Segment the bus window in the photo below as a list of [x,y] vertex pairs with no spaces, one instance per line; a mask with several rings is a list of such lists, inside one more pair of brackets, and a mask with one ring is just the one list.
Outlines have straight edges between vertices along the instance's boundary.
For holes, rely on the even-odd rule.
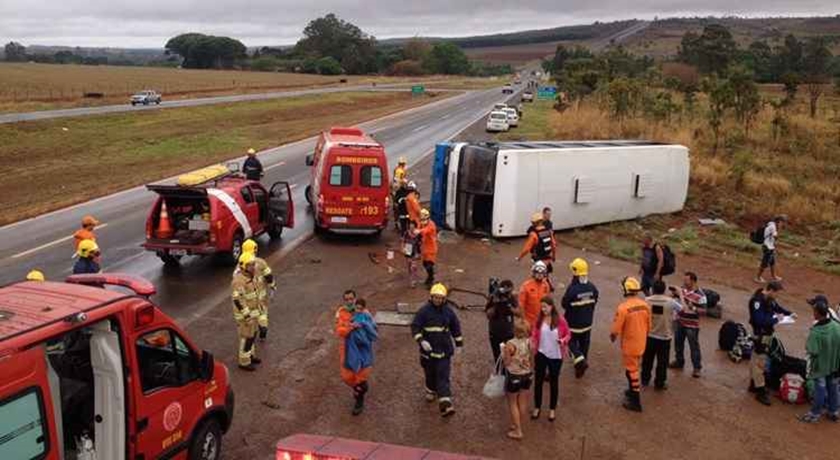
[[457,219],[457,226],[459,230],[471,232],[491,233],[493,206],[493,197],[495,185],[496,164],[497,150],[479,146],[467,146],[462,151],[460,157],[458,185],[458,193],[456,205]]
[[45,457],[48,449],[48,441],[44,413],[44,408],[39,388],[33,387],[0,402],[0,459],[41,459]]
[[330,174],[329,185],[334,186],[350,186],[352,182],[352,167],[348,165],[333,165],[330,170]]
[[382,186],[382,171],[380,167],[376,166],[365,166],[361,168],[360,181],[362,186],[367,187],[377,188]]

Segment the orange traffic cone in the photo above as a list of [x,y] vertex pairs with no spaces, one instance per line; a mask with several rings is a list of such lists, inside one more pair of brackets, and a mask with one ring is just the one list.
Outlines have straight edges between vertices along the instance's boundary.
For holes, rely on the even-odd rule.
[[163,201],[161,207],[158,227],[156,231],[157,238],[166,239],[170,238],[175,234],[173,229],[169,218],[165,201]]

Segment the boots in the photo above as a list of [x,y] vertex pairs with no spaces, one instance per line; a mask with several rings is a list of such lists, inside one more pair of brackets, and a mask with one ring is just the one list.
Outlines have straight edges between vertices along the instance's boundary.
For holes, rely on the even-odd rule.
[[352,415],[356,416],[360,415],[363,411],[364,407],[364,399],[365,395],[368,390],[368,386],[367,382],[362,382],[353,388],[354,392],[355,404],[352,411]]
[[767,392],[766,387],[756,387],[755,390],[755,397],[757,401],[766,406],[770,406],[771,402],[769,396]]
[[261,342],[265,342],[267,337],[268,328],[267,327],[259,326],[259,332],[258,337],[260,341]]
[[622,406],[626,409],[630,411],[637,412],[642,412],[642,407],[640,401],[640,393],[638,392],[628,390],[625,394],[627,397],[624,402]]
[[455,410],[451,401],[447,400],[441,400],[439,403],[439,407],[441,416],[445,418],[455,414]]
[[585,373],[589,366],[587,362],[584,358],[584,360],[578,362],[574,365],[575,369],[575,377],[579,379],[583,377]]

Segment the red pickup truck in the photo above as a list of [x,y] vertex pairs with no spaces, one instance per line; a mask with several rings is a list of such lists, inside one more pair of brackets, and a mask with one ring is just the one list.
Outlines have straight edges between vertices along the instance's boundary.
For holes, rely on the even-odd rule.
[[229,173],[201,182],[184,185],[147,185],[147,188],[158,195],[149,213],[146,224],[146,240],[143,247],[150,251],[155,251],[165,264],[178,264],[183,256],[192,255],[223,254],[231,264],[238,260],[244,240],[266,233],[272,238],[279,238],[284,228],[294,227],[294,204],[291,197],[291,189],[288,182],[277,182],[267,189],[260,182],[248,180],[239,174]]

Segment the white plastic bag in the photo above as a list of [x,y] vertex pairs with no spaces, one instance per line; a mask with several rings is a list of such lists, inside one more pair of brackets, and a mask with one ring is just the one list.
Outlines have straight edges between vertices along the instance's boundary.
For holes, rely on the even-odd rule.
[[502,371],[501,360],[501,354],[500,357],[497,361],[490,376],[489,377],[486,382],[483,389],[483,393],[486,397],[494,399],[504,396],[505,392],[505,377]]

